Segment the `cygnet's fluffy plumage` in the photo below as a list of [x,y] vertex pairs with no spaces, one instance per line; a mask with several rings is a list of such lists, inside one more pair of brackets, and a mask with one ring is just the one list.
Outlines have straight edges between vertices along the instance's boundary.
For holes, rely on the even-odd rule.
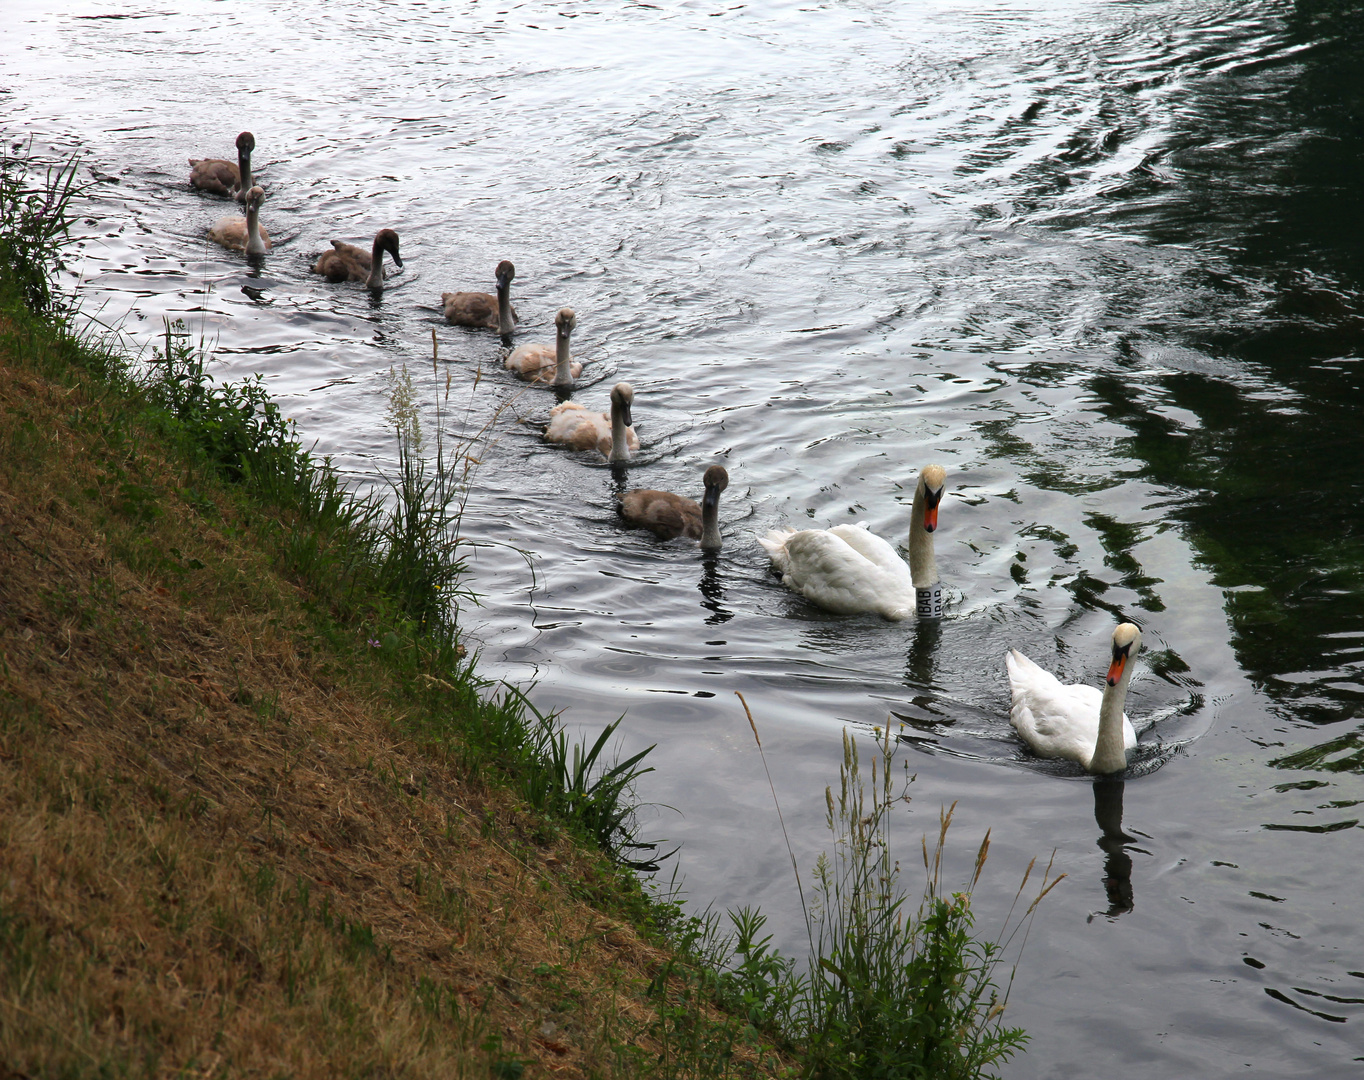
[[495,274],[497,295],[475,292],[443,293],[441,297],[444,316],[449,323],[462,326],[497,330],[504,336],[510,335],[518,318],[509,298],[510,286],[515,276],[515,266],[507,259],[498,264]]
[[230,250],[243,251],[249,255],[260,255],[271,249],[271,243],[268,231],[259,224],[259,212],[265,193],[258,185],[248,192],[245,217],[222,217],[209,229],[208,238]]
[[583,365],[570,357],[570,336],[576,325],[576,316],[572,308],[564,307],[556,314],[556,344],[552,346],[541,344],[521,345],[510,352],[504,361],[507,369],[523,380],[541,383],[552,383],[557,386],[570,386],[581,373]]
[[1140,648],[1140,632],[1134,624],[1122,623],[1113,631],[1112,658],[1103,691],[1088,685],[1064,684],[1015,649],[1005,654],[1012,699],[1010,718],[1013,727],[1032,750],[1041,757],[1076,761],[1092,774],[1116,773],[1126,768],[1126,752],[1137,747],[1136,732],[1122,711],[1136,656]]
[[718,525],[718,510],[719,496],[728,486],[728,473],[722,466],[714,465],[707,469],[703,479],[704,493],[702,504],[670,492],[648,489],[635,489],[621,496],[619,507],[621,515],[630,525],[645,529],[666,540],[684,537],[700,540],[702,549],[719,549],[722,543]]
[[592,412],[575,402],[565,402],[551,409],[551,420],[544,436],[545,440],[579,450],[596,450],[613,462],[629,461],[632,451],[638,449],[639,441],[633,429],[631,410],[633,399],[633,389],[628,383],[620,382],[612,388],[610,413]]
[[247,130],[237,136],[238,163],[234,163],[223,159],[188,159],[191,166],[190,185],[196,189],[219,195],[236,198],[242,202],[253,185],[250,156],[255,146],[254,136]]
[[321,253],[311,270],[326,277],[329,282],[363,281],[372,289],[381,289],[384,283],[383,254],[386,250],[392,257],[396,266],[400,268],[404,265],[399,252],[399,236],[393,229],[384,229],[377,231],[370,251],[340,240],[332,240],[333,250]]
[[786,586],[827,610],[840,614],[876,613],[891,621],[912,617],[916,607],[916,588],[927,588],[939,582],[931,536],[937,526],[937,511],[944,491],[945,470],[933,464],[921,470],[912,506],[909,539],[910,561],[908,566],[890,543],[872,533],[865,523],[845,524],[822,530],[773,530],[759,540]]

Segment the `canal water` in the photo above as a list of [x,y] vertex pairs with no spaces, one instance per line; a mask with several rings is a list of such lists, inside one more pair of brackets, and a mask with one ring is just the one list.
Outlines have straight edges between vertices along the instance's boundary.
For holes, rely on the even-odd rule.
[[[1069,875],[1038,909],[1006,1014],[1032,1036],[1007,1077],[1356,1077],[1364,1066],[1364,929],[1361,917],[1364,615],[1360,416],[1364,322],[1364,20],[1345,3],[1055,0],[515,4],[285,0],[274,3],[8,0],[0,52],[0,137],[41,154],[79,151],[85,180],[78,273],[85,311],[147,348],[171,317],[213,345],[224,379],[260,373],[308,442],[365,486],[393,463],[384,389],[405,364],[423,401],[446,401],[444,438],[478,438],[464,528],[479,605],[461,616],[482,668],[589,731],[623,715],[621,751],[657,744],[641,788],[646,833],[682,846],[675,862],[694,908],[761,904],[784,946],[799,954],[805,931],[773,801],[736,690],[751,704],[799,865],[826,849],[824,787],[836,783],[842,733],[891,726],[915,781],[895,824],[908,883],[916,883],[918,838],[955,801],[951,871],[963,882],[982,833],[992,828],[991,860],[975,901],[981,931],[998,926],[1033,855]],[[781,587],[753,538],[771,527],[860,521],[903,544],[917,470],[933,462],[948,469],[936,549],[950,604],[940,625],[826,615]],[[554,395],[510,380],[495,336],[444,324],[440,292],[491,288],[496,263],[513,259],[520,341],[552,341],[555,311],[577,309],[576,353],[588,363],[575,399],[604,408],[611,383],[630,380],[642,450],[626,474],[539,441]],[[1003,653],[1015,646],[1067,679],[1099,685],[1115,621],[1138,622],[1145,645],[1127,707],[1142,742],[1124,781],[1100,783],[1029,756],[1010,729]],[[227,203],[189,190],[187,157],[224,156],[240,130],[252,130],[273,251],[255,266],[205,240]],[[727,466],[719,558],[620,527],[612,498],[625,485],[699,493],[704,469]],[[380,298],[308,274],[332,237],[363,243],[385,226],[399,231],[405,264]]]

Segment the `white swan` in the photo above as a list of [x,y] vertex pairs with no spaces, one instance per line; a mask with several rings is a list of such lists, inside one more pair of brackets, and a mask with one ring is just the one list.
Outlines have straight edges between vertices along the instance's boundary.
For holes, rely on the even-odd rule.
[[364,281],[370,290],[380,290],[384,287],[383,252],[389,252],[396,266],[402,269],[403,263],[399,253],[399,236],[394,230],[385,228],[376,232],[370,252],[340,240],[331,240],[333,250],[322,253],[312,267],[312,272],[325,276],[329,282]]
[[529,344],[519,346],[506,356],[505,367],[517,377],[527,381],[542,383],[550,382],[557,387],[571,387],[574,380],[581,374],[583,366],[581,362],[570,360],[570,336],[576,325],[576,316],[572,308],[564,307],[555,315],[556,343],[553,347],[543,344]]
[[515,266],[508,260],[501,260],[495,271],[496,295],[476,292],[441,293],[443,313],[449,324],[497,330],[501,336],[508,337],[513,333],[514,325],[518,318],[509,298],[511,283],[515,276]]
[[916,588],[927,589],[939,582],[931,533],[936,529],[938,508],[944,491],[945,469],[932,464],[921,470],[913,499],[909,537],[910,562],[908,567],[890,543],[870,532],[865,523],[840,525],[826,530],[775,530],[759,538],[785,585],[825,609],[840,614],[876,613],[889,620],[903,620],[913,615],[916,605]]
[[1012,695],[1011,724],[1032,750],[1041,757],[1074,760],[1091,773],[1104,774],[1122,771],[1126,766],[1126,752],[1137,746],[1136,732],[1122,711],[1135,657],[1140,647],[1140,630],[1133,623],[1118,624],[1112,636],[1112,659],[1103,692],[1090,685],[1065,684],[1014,649],[1005,655]]
[[699,540],[702,550],[719,550],[723,545],[718,523],[718,507],[720,494],[727,488],[729,477],[723,466],[713,465],[706,470],[703,479],[704,493],[702,503],[669,492],[650,489],[638,489],[627,492],[620,498],[619,509],[622,516],[631,526],[646,529],[661,539],[669,540],[684,536]]
[[259,212],[265,193],[261,187],[255,185],[246,195],[246,217],[222,217],[208,231],[208,238],[230,250],[243,251],[249,256],[262,255],[272,247],[269,233],[259,224]]
[[565,402],[551,409],[551,421],[544,435],[544,440],[580,450],[596,449],[615,464],[630,461],[632,451],[638,449],[639,441],[632,427],[631,407],[633,400],[633,390],[629,383],[619,382],[613,387],[610,397],[611,405],[610,414],[591,412],[575,402]]

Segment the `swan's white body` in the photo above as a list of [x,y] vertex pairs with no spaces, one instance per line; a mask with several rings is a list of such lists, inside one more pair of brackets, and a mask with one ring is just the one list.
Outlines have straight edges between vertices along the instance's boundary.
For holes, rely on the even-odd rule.
[[560,310],[556,317],[556,344],[552,346],[541,344],[520,345],[508,354],[505,361],[506,368],[519,378],[528,381],[552,384],[559,387],[571,387],[584,368],[582,363],[571,359],[570,348],[571,333],[576,326],[576,316],[572,309],[567,307]]
[[611,393],[611,410],[609,414],[592,412],[575,402],[565,402],[551,409],[551,420],[544,436],[545,440],[581,450],[596,449],[613,463],[629,462],[633,450],[638,449],[639,441],[631,425],[631,409],[634,393],[628,383],[617,383]]
[[916,588],[927,588],[939,582],[931,534],[936,527],[937,506],[942,494],[946,474],[939,465],[923,468],[916,489],[910,527],[910,565],[906,564],[892,545],[870,531],[865,523],[840,525],[824,530],[774,530],[759,538],[785,585],[825,609],[840,614],[874,613],[895,621],[911,618],[916,608]]
[[1133,667],[1131,660],[1140,646],[1140,634],[1132,624],[1121,624],[1114,633],[1114,663],[1103,691],[1089,685],[1065,684],[1015,649],[1005,655],[1012,696],[1011,724],[1037,756],[1075,761],[1092,773],[1114,773],[1126,768],[1126,753],[1137,746],[1136,732],[1122,710]]

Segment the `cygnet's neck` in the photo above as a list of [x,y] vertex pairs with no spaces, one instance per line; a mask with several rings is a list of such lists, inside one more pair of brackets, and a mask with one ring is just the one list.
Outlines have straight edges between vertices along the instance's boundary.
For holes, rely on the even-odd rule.
[[503,336],[510,336],[514,331],[514,326],[511,309],[510,296],[510,288],[509,284],[499,284],[497,290],[499,334]]
[[714,489],[707,489],[702,502],[702,535],[700,541],[700,547],[704,550],[719,550],[722,546],[722,540],[718,523],[718,513],[719,491]]
[[239,185],[237,196],[238,201],[245,203],[247,199],[247,195],[254,185],[251,167],[250,151],[245,149],[239,149]]
[[[566,326],[557,327],[556,338],[556,372],[553,385],[558,386],[571,386],[573,382],[571,370],[570,338],[571,330]],[[614,437],[614,421],[613,423],[613,439]]]
[[249,255],[262,255],[266,250],[260,233],[259,218],[259,206],[248,202],[246,209],[247,242],[245,252]]
[[631,458],[623,407],[613,398],[610,412],[612,435],[612,447],[609,459],[612,463],[628,462]]
[[1090,772],[1099,774],[1116,773],[1126,768],[1126,756],[1123,720],[1123,713],[1128,686],[1133,670],[1133,663],[1130,658],[1124,665],[1123,670],[1116,684],[1104,686],[1099,716],[1099,728],[1095,748],[1088,767]]
[[926,485],[921,477],[917,485],[912,506],[909,536],[909,557],[912,580],[915,588],[927,588],[939,582],[939,576],[936,564],[933,534],[926,531],[924,527],[926,508]]
[[371,267],[366,284],[369,289],[378,289],[383,287],[385,278],[383,266],[383,248],[380,241],[376,239],[373,245],[372,252]]

